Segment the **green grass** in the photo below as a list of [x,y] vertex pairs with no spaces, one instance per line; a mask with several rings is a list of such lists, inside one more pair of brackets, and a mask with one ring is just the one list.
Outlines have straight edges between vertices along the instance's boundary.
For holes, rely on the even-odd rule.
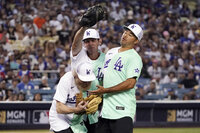
[[1,131],[0,129],[0,133],[53,133],[48,130],[5,130]]
[[[134,128],[134,132],[132,133],[200,133],[200,128]],[[1,131],[0,129],[0,133],[53,133],[48,130],[9,130],[5,131],[7,130]]]
[[132,133],[200,133],[200,128],[134,128],[134,132]]

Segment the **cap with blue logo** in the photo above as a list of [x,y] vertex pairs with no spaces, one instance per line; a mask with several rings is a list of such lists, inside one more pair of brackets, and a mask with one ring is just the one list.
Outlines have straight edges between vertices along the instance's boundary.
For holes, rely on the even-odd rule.
[[131,24],[127,27],[128,26],[124,26],[124,29],[128,29],[129,30],[136,36],[139,41],[142,39],[143,35],[143,31],[141,27],[137,24]]
[[80,80],[83,81],[87,82],[92,81],[96,79],[95,75],[93,71],[91,63],[87,62],[83,62],[79,64],[78,64],[76,68],[76,72]]
[[87,29],[84,33],[83,40],[91,38],[99,39],[100,37],[98,31],[94,29]]

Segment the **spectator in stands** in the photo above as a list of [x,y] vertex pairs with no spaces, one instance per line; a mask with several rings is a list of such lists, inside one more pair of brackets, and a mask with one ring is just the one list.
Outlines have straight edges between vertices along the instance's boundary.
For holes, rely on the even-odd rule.
[[2,100],[5,101],[7,97],[7,90],[8,90],[6,86],[6,83],[3,79],[0,83],[0,93],[2,97]]
[[1,91],[0,92],[0,101],[3,101],[3,95]]
[[6,71],[5,80],[8,85],[12,84],[12,80],[16,77],[13,71],[13,70],[10,69],[10,66],[8,66],[8,69]]
[[158,60],[154,59],[153,58],[152,65],[153,66],[149,66],[147,70],[149,74],[151,77],[151,79],[155,79],[158,83],[161,77],[161,69],[158,63],[159,63]]
[[193,11],[193,16],[199,19],[200,17],[200,6],[197,4],[196,3],[195,9]]
[[24,36],[24,31],[22,25],[18,22],[16,25],[16,33],[15,31],[16,40],[22,40],[23,39],[25,35]]
[[49,86],[48,82],[48,78],[45,76],[43,76],[41,80],[41,84],[39,85],[39,89],[50,90],[51,88]]
[[198,85],[198,81],[195,79],[194,75],[194,71],[189,71],[189,72],[185,78],[186,79],[184,79],[178,84],[182,84],[181,85],[185,87],[183,88],[190,89],[194,89],[195,86],[195,89]]
[[36,93],[34,96],[33,101],[42,101],[42,97],[40,93]]
[[24,91],[34,89],[34,85],[31,83],[28,75],[24,75],[21,80],[21,82],[16,86],[18,87],[20,91]]
[[157,84],[155,80],[153,80],[149,83],[151,84],[146,88],[146,95],[157,94]]
[[188,94],[184,94],[182,100],[191,100],[190,95]]
[[190,98],[191,100],[195,100],[197,98],[196,89],[193,89],[193,90],[189,92]]
[[8,31],[6,35],[9,40],[16,40],[15,31],[15,27],[11,26],[9,26],[8,29]]
[[18,101],[25,101],[25,93],[21,92],[18,94]]
[[168,72],[169,63],[167,59],[165,58],[167,57],[162,57],[161,59],[160,66],[162,71],[161,72],[161,78],[164,78],[167,74],[168,76],[169,70]]
[[141,96],[140,92],[136,91],[136,100],[142,100],[142,96]]
[[175,72],[172,71],[168,73],[168,74],[159,82],[163,84],[170,83],[177,83],[178,81],[177,76],[176,78]]
[[35,37],[33,29],[30,29],[27,34],[27,36],[26,34],[22,40],[22,43],[23,47],[33,46],[34,42],[35,44],[36,38],[37,37]]
[[8,89],[14,89],[12,90],[16,93],[19,93],[19,89],[17,85],[18,85],[19,81],[17,78],[13,78],[15,79],[12,79],[12,82],[10,86],[8,86]]
[[173,71],[177,74],[187,72],[182,68],[184,67],[180,66],[177,59],[173,59],[175,60],[172,60],[172,63],[169,68],[168,71]]
[[21,78],[25,75],[29,77],[30,79],[32,77],[32,73],[31,73],[29,69],[28,71],[28,64],[27,60],[23,60],[21,66],[21,68],[18,73],[18,77]]
[[9,52],[8,55],[8,61],[10,65],[10,69],[15,70],[19,69],[20,64],[18,64],[15,56],[13,52]]
[[43,18],[45,17],[44,14],[45,13],[39,12],[37,16],[37,17],[34,18],[33,23],[38,27],[36,28],[41,29],[44,24],[45,24],[46,20]]
[[35,64],[34,65],[32,70],[35,72],[32,72],[34,78],[42,78],[43,73],[38,71],[41,71],[39,67],[39,63],[37,63]]
[[[143,97],[145,94],[144,86],[139,84],[138,83],[136,92],[138,92],[138,97],[141,101],[143,98]],[[136,97],[137,99],[137,94]]]
[[47,69],[47,65],[46,61],[45,61],[43,56],[39,56],[38,59],[39,69],[40,71],[45,70]]
[[3,56],[0,56],[0,79],[5,79],[5,60]]
[[13,101],[18,101],[18,92],[17,94],[14,90],[13,92]]
[[69,41],[70,32],[68,28],[69,26],[67,22],[65,21],[63,21],[62,24],[62,29],[59,31],[58,32],[59,39],[62,45],[65,46],[67,41],[68,43]]
[[180,16],[183,17],[189,17],[190,15],[190,10],[187,3],[185,2],[183,2],[182,5],[182,7],[179,12],[180,12]]
[[177,100],[178,99],[177,95],[175,95],[174,89],[170,88],[169,90],[168,88],[168,94],[165,98],[169,100]]
[[6,95],[7,97],[5,101],[13,101],[13,90],[11,89],[7,89],[6,93],[8,93]]
[[7,37],[6,36],[7,32],[6,29],[2,29],[4,28],[0,29],[0,44],[5,44],[7,41]]

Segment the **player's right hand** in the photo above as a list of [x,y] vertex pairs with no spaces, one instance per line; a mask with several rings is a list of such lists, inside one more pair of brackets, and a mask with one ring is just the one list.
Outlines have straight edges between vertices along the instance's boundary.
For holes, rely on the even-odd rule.
[[76,112],[74,113],[78,113],[76,114],[82,113],[86,111],[86,107],[88,104],[88,102],[82,101],[76,106]]

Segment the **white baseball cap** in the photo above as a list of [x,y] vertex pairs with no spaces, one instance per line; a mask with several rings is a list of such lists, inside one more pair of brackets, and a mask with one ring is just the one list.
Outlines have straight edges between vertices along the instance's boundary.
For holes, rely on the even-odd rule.
[[84,33],[83,40],[90,38],[92,38],[99,39],[100,37],[98,31],[94,29],[87,29]]
[[127,27],[128,26],[124,26],[124,29],[128,29],[133,32],[133,33],[137,38],[139,41],[142,39],[143,35],[143,31],[141,27],[137,24],[131,24]]
[[83,81],[87,82],[92,81],[96,79],[95,75],[93,71],[91,63],[87,62],[83,62],[79,64],[78,64],[76,68],[76,72],[80,80]]

